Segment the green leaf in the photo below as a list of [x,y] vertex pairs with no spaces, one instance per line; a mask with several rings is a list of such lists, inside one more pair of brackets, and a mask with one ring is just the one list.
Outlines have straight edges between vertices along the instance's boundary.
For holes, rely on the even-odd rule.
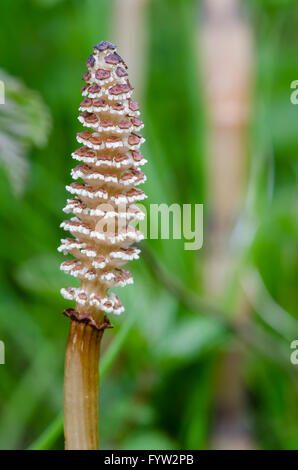
[[15,278],[22,287],[27,290],[39,293],[53,294],[58,295],[61,288],[68,285],[78,285],[79,281],[78,280],[66,275],[59,270],[59,259],[58,255],[50,254],[44,254],[32,257],[22,264],[15,272]]
[[155,430],[143,430],[137,431],[131,434],[128,438],[124,440],[123,445],[123,449],[128,450],[171,450],[177,448],[177,445],[164,433],[157,429]]
[[223,342],[226,338],[226,332],[219,324],[210,319],[197,316],[191,316],[193,317],[188,317],[176,323],[174,327],[165,334],[162,340],[159,341],[154,351],[155,355],[162,363],[166,361],[179,362],[191,361],[196,359],[202,354],[213,349]]

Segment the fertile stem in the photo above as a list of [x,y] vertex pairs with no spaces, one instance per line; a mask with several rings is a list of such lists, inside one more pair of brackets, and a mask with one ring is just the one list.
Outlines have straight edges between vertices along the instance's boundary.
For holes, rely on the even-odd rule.
[[112,328],[105,314],[122,314],[124,308],[119,298],[109,290],[114,287],[123,287],[134,282],[131,273],[123,268],[127,261],[138,259],[140,250],[130,245],[145,238],[135,227],[134,222],[144,220],[145,213],[135,205],[148,196],[136,186],[146,181],[146,176],[139,168],[147,162],[138,149],[145,140],[139,132],[145,126],[141,120],[138,103],[131,99],[133,88],[128,79],[127,65],[116,51],[116,46],[107,41],[100,41],[86,61],[87,70],[83,77],[85,84],[81,91],[84,98],[80,105],[79,121],[89,130],[77,133],[77,141],[83,145],[72,153],[72,157],[80,163],[70,172],[76,181],[65,187],[71,195],[63,211],[74,216],[62,222],[61,227],[73,235],[63,240],[58,250],[73,257],[61,263],[61,270],[79,279],[81,285],[60,289],[64,298],[75,302],[75,309],[69,307],[64,313],[72,320],[66,355],[64,400],[66,449],[98,449],[98,370],[100,343],[104,328]]
[[99,373],[99,363],[100,347],[103,331],[83,322],[72,319],[66,352],[65,365],[64,404],[64,422],[65,444],[66,450],[95,450],[99,448],[98,427],[98,395]]

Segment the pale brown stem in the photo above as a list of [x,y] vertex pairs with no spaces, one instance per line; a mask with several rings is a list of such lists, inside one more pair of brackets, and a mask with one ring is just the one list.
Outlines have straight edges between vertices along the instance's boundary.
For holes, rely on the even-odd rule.
[[147,39],[146,30],[146,17],[148,0],[114,0],[112,24],[113,37],[119,48],[120,54],[124,57],[130,71],[131,77],[133,77],[134,88],[137,97],[142,97],[146,73]]
[[[230,283],[238,264],[237,251],[229,249],[232,243],[231,238],[237,220],[243,209],[243,201],[247,183],[248,134],[249,130],[253,84],[254,51],[252,30],[242,10],[242,0],[204,0],[204,22],[201,29],[201,37],[206,103],[209,113],[209,129],[207,141],[209,158],[208,181],[212,223],[209,239],[209,253],[207,253],[205,278],[207,291],[213,296],[224,301]],[[211,446],[216,449],[250,449],[256,446],[247,427],[246,392],[242,377],[243,361],[243,350],[238,345],[225,352],[221,366],[216,397],[216,412]],[[245,328],[250,309],[240,290],[235,296],[234,305],[229,304],[234,316],[233,320],[236,328]]]
[[66,450],[95,450],[99,448],[98,425],[98,411],[99,367],[100,346],[103,332],[88,324],[75,320],[71,320],[70,331],[67,345],[65,363],[64,404],[64,423],[65,445]]

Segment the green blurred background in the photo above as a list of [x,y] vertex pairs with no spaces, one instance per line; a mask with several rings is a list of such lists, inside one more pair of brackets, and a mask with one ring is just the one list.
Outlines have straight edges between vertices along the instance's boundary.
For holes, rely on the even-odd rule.
[[[73,161],[69,155],[76,148],[75,135],[80,128],[77,118],[84,64],[94,44],[102,40],[116,42],[135,28],[128,21],[141,21],[131,47],[140,44],[130,76],[140,102],[147,141],[142,150],[149,162],[146,167],[148,203],[204,203],[204,245],[200,251],[184,251],[183,240],[149,240],[145,242],[146,256],[132,266],[136,284],[119,292],[127,312],[114,320],[115,329],[105,333],[103,356],[108,353],[100,396],[100,431],[102,448],[129,449],[174,449],[239,448],[298,449],[297,366],[290,363],[291,341],[298,339],[297,314],[298,247],[297,200],[298,107],[290,103],[291,81],[298,79],[298,4],[293,0],[259,0],[241,2],[254,39],[254,87],[242,211],[240,237],[232,231],[228,245],[235,268],[226,275],[227,287],[222,295],[213,297],[204,282],[212,222],[206,173],[207,161],[208,105],[204,91],[200,44],[201,30],[206,19],[201,2],[193,0],[148,0],[142,7],[142,20],[133,10],[119,22],[115,0],[2,0],[0,7],[0,79],[5,83],[6,105],[0,105],[0,212],[1,216],[0,247],[0,338],[5,344],[6,364],[0,366],[0,449],[35,447],[63,449],[63,439],[57,419],[62,407],[63,365],[69,321],[60,314],[70,303],[60,298],[59,289],[71,281],[58,269],[63,257],[56,250],[63,232],[59,228]],[[247,307],[242,329],[231,328],[239,296]],[[189,303],[189,290],[200,297]],[[125,47],[119,41],[119,53],[125,57]],[[236,398],[225,398],[235,392]]]

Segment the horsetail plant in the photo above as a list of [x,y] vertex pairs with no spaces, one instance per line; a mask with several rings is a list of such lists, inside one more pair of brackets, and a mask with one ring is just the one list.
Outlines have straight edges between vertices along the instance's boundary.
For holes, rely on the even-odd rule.
[[98,448],[98,370],[100,345],[104,329],[112,327],[107,314],[121,314],[124,310],[120,299],[108,290],[113,287],[124,286],[133,282],[130,272],[121,268],[127,261],[138,259],[140,250],[130,245],[143,239],[143,235],[133,226],[133,222],[144,219],[144,213],[134,204],[146,197],[143,191],[134,187],[146,181],[146,177],[139,167],[147,162],[138,149],[145,139],[138,133],[143,127],[137,102],[131,99],[133,89],[128,79],[127,66],[110,42],[103,41],[97,44],[86,62],[88,69],[82,79],[86,82],[81,91],[84,98],[80,105],[78,120],[90,130],[77,133],[77,140],[82,146],[72,154],[73,158],[81,163],[71,171],[73,179],[82,181],[72,183],[65,188],[73,197],[68,200],[63,212],[75,215],[60,226],[74,237],[63,239],[59,250],[74,257],[62,263],[61,270],[80,279],[80,287],[63,288],[61,292],[64,298],[75,301],[75,308],[67,308],[64,313],[71,321],[65,363],[64,406],[65,449],[79,449],[92,450]]

